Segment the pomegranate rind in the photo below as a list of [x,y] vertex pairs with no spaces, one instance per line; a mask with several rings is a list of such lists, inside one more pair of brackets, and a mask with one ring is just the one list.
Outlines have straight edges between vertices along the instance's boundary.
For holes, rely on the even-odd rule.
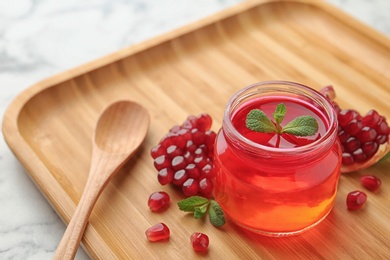
[[[365,169],[375,164],[388,156],[390,151],[390,143],[381,144],[378,150],[372,158],[365,162],[361,163],[355,163],[351,165],[342,165],[341,168],[341,172],[344,173],[348,173]],[[390,134],[389,137],[390,139]]]
[[[342,164],[341,168],[341,172],[344,173],[348,173],[357,171],[365,169],[371,166],[388,157],[390,157],[390,145],[389,141],[385,143],[380,145],[377,152],[369,159],[366,161],[361,163],[357,162],[354,162],[354,163],[350,165],[346,165]],[[336,93],[333,87],[334,86],[329,85],[322,88],[320,91],[327,99],[331,101],[336,111],[336,112],[341,109],[340,108],[336,102],[334,100],[336,97]],[[389,133],[387,140],[388,140],[390,140],[390,135]]]

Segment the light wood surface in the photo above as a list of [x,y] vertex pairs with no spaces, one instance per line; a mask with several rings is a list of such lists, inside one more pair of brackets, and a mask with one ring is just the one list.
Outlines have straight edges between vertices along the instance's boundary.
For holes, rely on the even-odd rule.
[[[178,210],[176,202],[184,197],[170,186],[161,186],[158,182],[149,151],[172,126],[180,123],[190,114],[209,113],[214,119],[213,130],[219,130],[224,108],[229,98],[238,90],[255,82],[274,79],[294,81],[319,89],[325,85],[333,85],[337,94],[337,102],[344,108],[356,108],[361,114],[373,108],[390,119],[390,40],[322,1],[301,0],[291,1],[274,1],[256,0],[247,2],[201,21],[71,70],[38,83],[28,89],[15,99],[6,112],[3,123],[3,132],[9,146],[65,223],[69,223],[78,203],[87,180],[92,151],[91,138],[97,117],[107,105],[119,99],[135,100],[147,108],[151,115],[151,127],[143,145],[109,183],[97,202],[93,210],[82,241],[84,246],[94,259],[172,259],[195,258],[226,259],[388,259],[390,255],[390,187],[389,160],[363,171],[342,175],[334,209],[324,222],[314,229],[299,236],[284,238],[271,238],[259,236],[239,229],[230,222],[221,229],[214,228],[207,220],[199,221]],[[364,190],[358,178],[365,174],[374,174],[382,180],[381,192],[375,193],[368,192],[368,201],[363,209],[355,212],[347,210],[345,202],[347,193],[357,189]],[[147,200],[151,193],[161,189],[171,194],[172,205],[166,212],[155,214],[148,209]],[[158,222],[165,222],[171,230],[170,241],[162,243],[149,243],[144,234],[145,230]],[[210,238],[209,252],[205,255],[195,253],[188,242],[193,231],[206,232]]]
[[95,128],[92,140],[92,156],[88,179],[80,200],[54,255],[53,259],[60,260],[73,259],[76,253],[93,208],[101,193],[120,168],[126,163],[139,147],[147,135],[150,119],[149,115],[146,109],[137,103],[129,101],[119,101],[112,104],[105,110],[99,118]]

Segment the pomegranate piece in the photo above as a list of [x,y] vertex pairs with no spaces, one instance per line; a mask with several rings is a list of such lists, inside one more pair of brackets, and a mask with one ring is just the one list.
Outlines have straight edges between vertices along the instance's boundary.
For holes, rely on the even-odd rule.
[[147,229],[145,233],[148,240],[152,242],[168,240],[170,235],[170,231],[168,227],[163,223],[159,223]]
[[183,193],[188,197],[197,195],[199,191],[199,182],[196,180],[192,178],[189,178],[183,183],[182,188]]
[[209,239],[207,235],[199,232],[195,232],[191,235],[190,239],[193,249],[198,252],[203,252],[207,251],[209,244]]
[[[171,128],[168,133],[160,141],[156,146],[152,148],[150,152],[153,159],[155,168],[158,170],[158,181],[163,185],[172,184],[182,188],[183,193],[187,196],[202,195],[210,195],[213,189],[214,167],[214,163],[213,152],[216,133],[210,130],[212,119],[207,113],[196,116],[189,115],[182,125],[177,125]],[[202,179],[202,187],[199,186]]]
[[382,116],[375,110],[370,110],[366,115],[362,116],[355,110],[351,109],[341,109],[334,100],[336,96],[332,86],[326,86],[321,91],[333,105],[337,114],[339,126],[338,132],[338,136],[341,143],[343,152],[342,157],[342,163],[341,172],[350,172],[364,169],[376,163],[390,151],[390,145],[389,141],[390,133],[390,129],[386,121],[386,118]]
[[174,173],[172,169],[166,168],[162,168],[158,173],[158,180],[160,184],[164,185],[168,184],[172,182],[174,178]]
[[357,191],[355,191],[348,193],[346,201],[347,206],[349,210],[357,210],[361,208],[365,203],[367,199],[367,195],[364,192],[356,190]]
[[360,178],[360,181],[363,186],[369,190],[375,192],[380,189],[381,184],[381,180],[375,176],[371,175],[365,175]]
[[210,198],[212,194],[213,190],[213,184],[210,178],[204,178],[199,181],[199,191],[202,197]]
[[170,197],[167,193],[163,191],[158,191],[160,192],[155,192],[151,194],[148,200],[148,205],[151,211],[156,212],[160,212],[168,208],[168,207],[170,203]]

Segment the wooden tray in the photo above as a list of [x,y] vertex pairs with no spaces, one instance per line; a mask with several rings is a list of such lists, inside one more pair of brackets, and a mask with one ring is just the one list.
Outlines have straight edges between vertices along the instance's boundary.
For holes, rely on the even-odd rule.
[[[137,100],[148,108],[152,116],[151,128],[143,147],[109,184],[94,209],[83,240],[84,246],[93,258],[106,259],[177,259],[203,257],[194,252],[189,243],[190,234],[195,231],[205,232],[209,235],[211,243],[207,257],[215,259],[349,259],[379,259],[390,255],[390,173],[390,160],[363,171],[342,176],[335,208],[326,220],[313,230],[299,236],[284,238],[268,238],[244,232],[229,223],[221,229],[214,228],[208,221],[199,221],[179,211],[175,204],[183,197],[170,186],[160,186],[148,152],[172,126],[183,121],[188,114],[208,113],[214,118],[213,131],[220,127],[224,107],[231,95],[251,83],[272,79],[296,81],[318,89],[331,83],[337,91],[339,104],[344,107],[354,107],[364,113],[373,107],[390,119],[390,40],[322,1],[300,0],[270,1],[249,1],[206,19],[45,80],[29,88],[14,100],[5,113],[3,130],[6,141],[50,203],[66,223],[72,216],[86,182],[91,154],[91,135],[98,115],[110,103],[119,99]],[[369,173],[377,175],[384,182],[381,191],[376,194],[368,192],[368,202],[364,209],[355,212],[347,211],[345,203],[346,193],[356,189],[363,189],[359,183],[359,176]],[[147,205],[148,195],[157,190],[165,190],[171,195],[172,205],[165,213],[151,213]],[[171,228],[171,239],[164,243],[149,243],[144,234],[146,229],[157,222],[164,222]]]

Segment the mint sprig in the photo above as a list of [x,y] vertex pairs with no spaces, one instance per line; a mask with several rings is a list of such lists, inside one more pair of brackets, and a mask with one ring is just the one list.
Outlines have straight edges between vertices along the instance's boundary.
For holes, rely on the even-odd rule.
[[179,209],[185,212],[194,212],[196,207],[197,208],[200,207],[208,203],[209,203],[209,199],[199,196],[193,196],[178,202]]
[[249,129],[257,132],[270,133],[275,133],[280,134],[285,133],[294,135],[299,136],[310,136],[315,134],[318,130],[318,122],[314,117],[306,115],[297,117],[282,127],[281,124],[287,112],[287,109],[283,103],[278,104],[273,115],[274,122],[269,119],[263,111],[259,109],[254,109],[249,112],[246,118],[246,125]]
[[282,132],[282,133],[286,133],[291,134],[298,136],[310,136],[315,134],[318,130],[318,124],[315,118],[314,118],[310,116],[301,116],[296,118],[283,127]]
[[262,110],[258,109],[253,109],[255,110],[251,110],[247,116],[246,121],[246,126],[250,129],[257,132],[272,133],[277,131],[275,125],[267,116]]
[[214,226],[219,227],[223,226],[225,224],[225,220],[224,213],[222,209],[218,203],[214,200],[212,200],[210,201],[209,212],[209,217],[211,222]]
[[274,119],[277,125],[280,125],[283,120],[285,115],[287,111],[287,110],[284,104],[280,104],[276,106],[275,113],[273,113]]
[[186,199],[182,200],[178,202],[179,209],[185,212],[194,212],[194,217],[198,219],[202,218],[206,215],[207,211],[209,216],[210,221],[214,226],[219,227],[223,226],[226,223],[223,210],[220,206],[215,200],[209,199],[199,196],[193,196]]

